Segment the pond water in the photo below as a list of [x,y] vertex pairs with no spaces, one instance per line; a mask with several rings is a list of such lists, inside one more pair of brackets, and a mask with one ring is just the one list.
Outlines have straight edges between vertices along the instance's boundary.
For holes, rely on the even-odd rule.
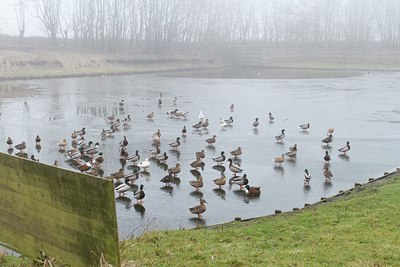
[[[159,128],[162,134],[160,150],[168,154],[168,167],[181,163],[180,183],[167,187],[159,180],[167,174],[163,166],[153,160],[149,169],[135,183],[144,185],[145,197],[143,207],[136,206],[131,191],[123,198],[116,198],[117,213],[121,239],[139,235],[150,229],[177,229],[216,224],[232,221],[235,217],[248,218],[271,214],[277,209],[288,211],[336,194],[341,190],[349,189],[357,182],[365,183],[369,177],[376,177],[399,166],[400,132],[400,73],[370,73],[355,77],[306,79],[223,79],[162,77],[150,75],[70,78],[0,83],[0,133],[3,144],[3,152],[7,151],[6,139],[9,135],[15,143],[27,141],[27,153],[45,163],[51,164],[57,159],[61,167],[76,170],[65,162],[65,156],[58,151],[57,142],[66,137],[70,149],[72,131],[86,127],[86,140],[98,141],[105,160],[102,166],[105,177],[121,168],[119,157],[119,144],[126,135],[128,142],[127,150],[131,155],[138,149],[142,159],[151,155],[147,151],[153,147],[150,137]],[[237,161],[244,170],[251,186],[261,186],[261,195],[257,198],[247,198],[239,186],[226,184],[222,190],[217,190],[212,180],[221,176],[211,158],[223,151],[227,154],[240,146],[244,152]],[[188,182],[195,179],[191,172],[190,163],[195,160],[195,152],[205,149],[204,170],[199,169],[205,185],[197,193]],[[122,120],[129,114],[132,119],[128,129],[121,128],[112,137],[102,141],[100,137],[101,130],[111,127],[106,117],[113,114]],[[298,147],[297,157],[293,160],[286,160],[281,167],[276,167],[272,159],[289,150],[296,143]],[[326,149],[332,155],[330,166],[333,176],[332,183],[326,183],[323,175],[324,157]],[[201,197],[207,201],[207,209],[201,220],[187,210],[198,203]],[[200,110],[209,121],[208,129],[196,130],[191,126],[198,122]],[[181,137],[181,145],[177,151],[172,151],[168,145],[181,135],[183,125],[188,129],[187,137]],[[176,108],[190,113],[185,119],[169,118],[167,112]],[[334,128],[334,138],[330,148],[324,147],[320,140],[326,137],[328,128]],[[337,149],[345,145],[346,141],[350,141],[351,149],[346,157],[341,156]],[[304,187],[303,178],[306,167],[312,176],[310,187]],[[221,129],[220,118],[228,119],[231,115],[234,120],[232,126]],[[283,143],[277,143],[274,137],[283,129],[287,130]],[[43,140],[40,152],[35,149],[35,137],[39,134]],[[216,144],[208,147],[205,140],[216,134]],[[305,132],[300,130],[299,124],[310,123],[310,129]],[[257,116],[260,122],[256,131],[251,124]],[[267,116],[270,111],[275,117],[274,123],[270,123]],[[227,179],[233,177],[225,161]],[[126,101],[123,110],[118,105],[122,98]],[[145,116],[151,112],[155,113],[154,119],[150,120]],[[162,105],[157,104],[162,91]],[[230,110],[230,104],[234,104],[234,111]],[[128,172],[128,163],[123,169]],[[178,101],[173,104],[174,96]]]

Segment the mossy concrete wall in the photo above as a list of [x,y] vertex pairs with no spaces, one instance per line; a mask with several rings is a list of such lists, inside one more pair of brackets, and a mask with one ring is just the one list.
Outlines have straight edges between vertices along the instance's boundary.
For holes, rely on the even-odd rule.
[[92,266],[99,262],[97,255],[104,254],[106,260],[115,266],[119,266],[119,245],[114,192],[112,181],[75,172],[11,155],[0,153],[0,243],[18,252],[31,258],[39,258],[41,251],[61,262],[74,266]]

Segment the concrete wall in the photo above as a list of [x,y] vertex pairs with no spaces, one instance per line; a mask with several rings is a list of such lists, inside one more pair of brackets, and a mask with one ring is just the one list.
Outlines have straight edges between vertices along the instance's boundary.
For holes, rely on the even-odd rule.
[[12,249],[31,258],[38,258],[41,251],[61,262],[74,266],[93,266],[100,261],[94,254],[104,253],[106,260],[115,266],[119,266],[119,246],[115,204],[115,197],[112,181],[79,173],[14,156],[0,153],[0,242]]

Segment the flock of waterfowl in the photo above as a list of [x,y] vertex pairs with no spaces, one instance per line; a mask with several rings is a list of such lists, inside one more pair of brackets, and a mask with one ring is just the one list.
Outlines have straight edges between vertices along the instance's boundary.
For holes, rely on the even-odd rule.
[[[143,183],[139,187],[135,184],[141,177],[147,174],[153,159],[165,172],[165,176],[161,178],[160,182],[168,186],[180,182],[178,175],[182,170],[181,162],[177,162],[170,168],[167,163],[171,153],[179,150],[182,145],[181,138],[187,138],[188,130],[185,125],[177,135],[176,139],[168,142],[169,153],[161,151],[162,134],[160,128],[150,136],[152,148],[143,153],[138,150],[131,154],[128,150],[129,141],[125,135],[119,143],[119,160],[122,167],[113,173],[105,174],[102,168],[105,158],[99,148],[100,142],[106,142],[113,137],[115,132],[125,129],[129,129],[132,120],[129,114],[123,118],[117,118],[115,114],[110,114],[106,120],[107,126],[99,131],[99,143],[85,140],[86,128],[72,131],[71,136],[71,143],[64,137],[57,144],[57,149],[64,154],[67,163],[81,172],[96,176],[108,177],[114,180],[116,195],[125,196],[128,192],[132,192],[133,196],[137,201],[136,205],[142,205],[146,196]],[[214,169],[220,172],[220,176],[212,180],[216,187],[220,189],[227,184],[239,186],[239,190],[243,190],[246,197],[258,197],[261,193],[261,186],[250,186],[250,181],[244,170],[238,163],[243,151],[239,145],[234,149],[230,149],[228,158],[225,152],[221,151],[218,156],[210,157]],[[205,182],[201,171],[204,170],[206,154],[203,150],[194,152],[194,161],[190,163],[191,172],[195,179],[187,182],[196,191],[201,190]],[[295,160],[298,152],[296,143],[288,151],[272,159],[276,166],[281,166],[287,160]],[[8,146],[8,153],[12,154],[14,149],[18,150],[17,155],[26,156],[24,152],[27,146],[25,140],[15,145],[9,136],[6,142]],[[197,121],[192,124],[193,131],[200,131],[209,127],[210,121],[204,115],[201,110]],[[323,174],[327,182],[331,182],[333,176],[329,166],[330,156],[327,149],[322,158],[324,162]],[[187,120],[188,111],[181,112],[177,107],[165,113],[166,117]],[[206,210],[206,200],[201,197],[199,201],[199,205],[189,208],[190,212],[200,217]],[[333,140],[334,128],[329,128],[326,137],[321,140],[324,148],[329,148]],[[221,129],[234,125],[234,119],[232,115],[228,119],[220,118],[220,124]],[[214,146],[217,142],[217,135],[212,135],[204,140],[204,146]],[[284,128],[274,137],[277,143],[284,142],[286,135]],[[304,179],[304,186],[310,186],[311,180],[311,173],[305,168]],[[345,146],[337,150],[345,156],[350,150],[350,141]],[[300,131],[309,131],[310,123],[299,124]],[[37,150],[41,149],[41,139],[38,134],[34,141]],[[248,124],[255,129],[261,124],[259,118],[255,118],[253,123]],[[145,116],[147,120],[154,120],[156,115],[152,112]],[[223,165],[226,163],[232,175],[228,180],[226,176],[227,168]],[[270,112],[267,117],[270,123],[274,122],[275,118]],[[122,100],[117,104],[120,108],[124,107],[126,101]],[[157,104],[161,106],[163,101],[161,93]],[[172,100],[173,106],[178,105],[176,96]],[[232,113],[235,108],[233,104],[229,108]],[[56,160],[53,165],[59,165]],[[32,154],[31,159],[36,160]],[[67,148],[69,143],[71,147]]]

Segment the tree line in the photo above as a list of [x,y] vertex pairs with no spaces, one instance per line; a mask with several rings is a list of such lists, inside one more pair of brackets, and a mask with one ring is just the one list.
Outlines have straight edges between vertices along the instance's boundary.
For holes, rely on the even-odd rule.
[[229,44],[244,44],[258,42],[273,45],[285,43],[320,45],[328,46],[339,42],[357,47],[372,42],[377,42],[384,47],[400,47],[400,0],[394,0],[194,0],[22,0],[13,0],[21,41],[24,37],[26,14],[33,16],[37,19],[53,44],[62,40],[73,40],[74,46],[98,49],[137,49],[149,51],[159,51],[189,48],[195,45],[218,43]]

